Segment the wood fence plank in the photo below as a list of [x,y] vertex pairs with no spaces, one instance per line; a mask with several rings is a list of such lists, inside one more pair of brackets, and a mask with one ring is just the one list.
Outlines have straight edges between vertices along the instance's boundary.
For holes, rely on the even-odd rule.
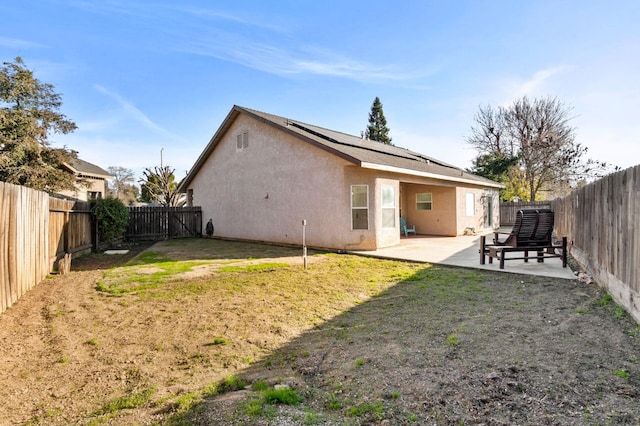
[[129,222],[125,234],[125,239],[130,241],[145,240],[162,240],[172,238],[181,238],[186,237],[201,236],[202,230],[202,215],[200,207],[131,207],[129,210]]
[[629,310],[636,319],[640,319],[640,312],[634,310],[638,303],[632,301],[640,296],[640,165],[605,177],[576,190],[566,197],[554,200],[553,207],[557,215],[556,230],[558,235],[567,235],[573,242],[573,247],[583,253],[587,263],[586,267],[600,276],[595,277],[602,281],[605,287],[616,286],[618,295],[628,295],[616,301]]
[[5,185],[0,185],[0,248],[0,313],[10,306],[8,298],[7,290],[9,278],[8,275],[8,231],[9,223],[8,208],[7,210],[8,203],[5,197]]
[[551,208],[552,202],[548,201],[539,201],[535,202],[504,202],[500,203],[500,226],[512,226],[515,222],[517,211],[525,209],[534,209]]
[[[86,203],[76,203],[72,201],[53,198],[46,193],[6,183],[0,181],[0,313],[4,311],[45,278],[51,270],[52,262],[58,256],[65,256],[59,250],[64,248],[65,239],[62,233],[65,227],[64,212],[74,215],[79,226],[69,226],[68,249],[71,253],[77,248],[73,245],[77,243],[84,247],[91,247],[92,242],[91,223],[91,214]],[[71,212],[74,205],[84,210]]]

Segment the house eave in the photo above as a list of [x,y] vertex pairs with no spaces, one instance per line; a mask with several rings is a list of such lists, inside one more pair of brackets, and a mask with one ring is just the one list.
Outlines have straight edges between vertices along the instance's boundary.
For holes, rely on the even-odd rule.
[[391,172],[391,173],[404,174],[414,176],[430,178],[445,181],[468,184],[476,186],[489,187],[499,189],[505,188],[505,185],[495,182],[482,182],[462,177],[455,177],[432,173],[396,167],[372,163],[367,163],[363,162],[360,167],[367,169]]

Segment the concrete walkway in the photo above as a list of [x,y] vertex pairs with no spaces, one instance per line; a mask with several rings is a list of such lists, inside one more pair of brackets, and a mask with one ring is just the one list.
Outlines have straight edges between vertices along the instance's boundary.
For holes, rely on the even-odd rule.
[[479,256],[480,236],[467,236],[449,237],[427,236],[416,236],[402,237],[400,245],[381,249],[374,251],[354,251],[350,253],[367,256],[422,262],[465,267],[502,272],[554,277],[568,279],[575,279],[576,277],[570,267],[563,268],[561,258],[546,258],[543,263],[538,263],[535,259],[531,259],[526,263],[522,260],[506,260],[504,270],[499,269],[499,261],[495,260],[493,264],[487,263],[481,266]]

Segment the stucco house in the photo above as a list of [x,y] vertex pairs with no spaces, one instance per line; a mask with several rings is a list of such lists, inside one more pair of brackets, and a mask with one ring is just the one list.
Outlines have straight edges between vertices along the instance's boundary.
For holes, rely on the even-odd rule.
[[462,235],[467,227],[477,230],[498,228],[499,220],[498,191],[502,185],[424,155],[395,146],[388,145],[286,118],[238,106],[234,106],[180,185],[180,190],[187,193],[188,204],[202,207],[204,223],[213,218],[216,236],[237,239],[301,245],[303,230],[302,221],[306,221],[305,234],[307,246],[343,250],[371,250],[399,244],[401,236],[399,217],[404,217],[410,226],[415,226],[417,234],[449,236]]
[[67,190],[59,192],[60,195],[84,201],[103,198],[106,194],[106,180],[114,177],[111,174],[100,167],[96,165],[77,158],[63,165],[72,173],[83,180],[84,184],[77,183],[75,190]]

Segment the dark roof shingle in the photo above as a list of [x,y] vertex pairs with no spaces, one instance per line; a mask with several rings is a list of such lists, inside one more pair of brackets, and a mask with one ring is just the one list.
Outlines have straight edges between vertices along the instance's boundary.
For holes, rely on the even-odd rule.
[[272,126],[277,127],[286,132],[297,136],[356,165],[367,168],[377,168],[405,174],[430,177],[437,179],[460,182],[496,188],[500,188],[504,185],[470,173],[462,169],[425,155],[396,146],[378,142],[275,115],[235,105],[179,187],[184,191],[217,144],[223,135],[239,114],[244,113]]
[[98,166],[78,158],[75,158],[70,161],[69,165],[72,170],[77,173],[84,175],[90,175],[108,178],[114,177],[108,172]]

